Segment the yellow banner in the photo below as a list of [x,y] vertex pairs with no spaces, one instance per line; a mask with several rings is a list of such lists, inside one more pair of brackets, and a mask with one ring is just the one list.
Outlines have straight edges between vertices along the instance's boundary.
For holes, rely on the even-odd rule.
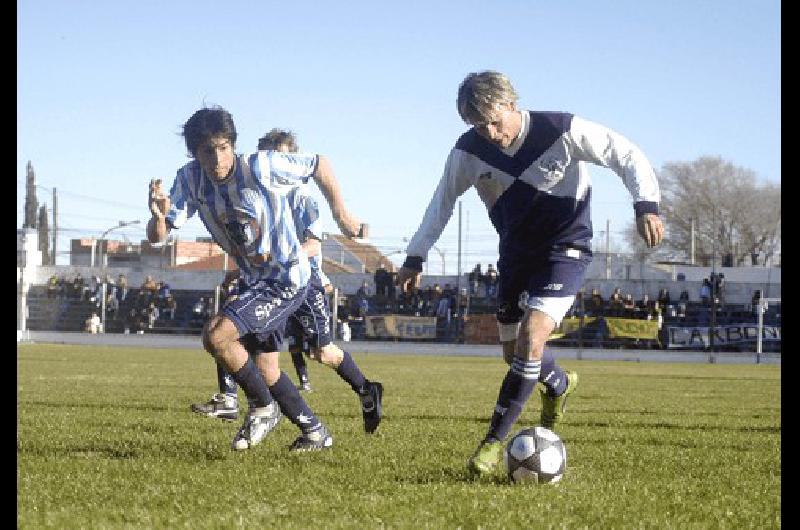
[[[570,333],[576,332],[580,329],[581,319],[576,317],[570,317],[568,318],[564,318],[559,326],[553,331],[549,337],[549,339],[559,339]],[[584,317],[583,322],[583,326],[585,327],[596,320],[596,317]]]
[[605,317],[605,321],[611,338],[623,337],[626,338],[649,339],[655,340],[658,339],[658,322],[655,320],[630,319]]
[[432,339],[436,338],[436,317],[421,317],[397,315],[376,315],[365,317],[365,329],[367,337],[380,338]]

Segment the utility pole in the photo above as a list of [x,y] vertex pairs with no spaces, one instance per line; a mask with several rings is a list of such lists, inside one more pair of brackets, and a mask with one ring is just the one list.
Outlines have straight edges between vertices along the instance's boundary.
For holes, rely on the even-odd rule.
[[610,247],[610,219],[607,219],[606,228],[606,246],[605,250],[606,258],[606,279],[609,280],[611,275]]
[[57,236],[58,232],[57,215],[57,191],[55,187],[53,189],[53,224],[52,247],[52,265],[56,265],[57,247]]
[[691,219],[690,234],[690,261],[691,265],[695,265],[695,219],[693,218]]
[[[459,215],[458,220],[458,251],[457,268],[456,291],[456,300],[458,300],[460,296],[460,281],[462,272],[461,267],[461,252],[462,230],[462,201],[460,200],[458,205],[459,209],[458,211]],[[458,302],[455,303],[458,305]]]

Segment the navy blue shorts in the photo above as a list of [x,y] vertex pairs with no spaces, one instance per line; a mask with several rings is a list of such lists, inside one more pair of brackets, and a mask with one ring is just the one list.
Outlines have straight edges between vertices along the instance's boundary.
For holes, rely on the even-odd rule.
[[499,279],[497,319],[500,323],[508,324],[519,322],[524,312],[519,303],[521,293],[526,292],[529,297],[540,297],[545,298],[575,296],[583,284],[587,267],[591,261],[591,254],[573,249],[555,249],[544,259],[527,261],[523,260],[505,260],[513,265],[503,266],[502,261],[498,264]]
[[312,282],[309,286],[305,300],[290,319],[290,325],[299,326],[310,346],[315,347],[324,347],[332,342],[332,333],[330,325],[330,311],[327,297],[322,286]]
[[332,342],[332,332],[330,326],[330,314],[328,301],[323,286],[311,281],[308,286],[305,299],[300,302],[296,310],[287,320],[284,328],[256,334],[256,337],[250,338],[247,344],[262,351],[280,351],[285,337],[295,344],[303,345],[307,342],[310,347],[324,347]]
[[228,297],[221,311],[223,315],[231,319],[238,329],[241,337],[252,333],[259,337],[266,337],[277,331],[282,333],[290,316],[296,312],[307,296],[307,287],[297,288],[274,281],[266,280],[260,280],[248,285],[240,282],[238,292]]

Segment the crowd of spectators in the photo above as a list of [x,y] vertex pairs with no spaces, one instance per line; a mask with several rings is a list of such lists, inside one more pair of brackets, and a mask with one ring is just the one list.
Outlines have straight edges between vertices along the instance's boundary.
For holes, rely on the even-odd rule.
[[468,275],[468,281],[471,296],[482,296],[491,300],[496,300],[499,277],[498,273],[493,264],[488,264],[485,272],[482,272],[481,265],[479,262]]

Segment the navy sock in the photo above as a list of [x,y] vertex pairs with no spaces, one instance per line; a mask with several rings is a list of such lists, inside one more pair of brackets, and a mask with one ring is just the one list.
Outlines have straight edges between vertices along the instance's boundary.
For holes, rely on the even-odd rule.
[[563,369],[557,364],[552,354],[545,350],[541,362],[541,371],[539,376],[539,380],[546,388],[547,394],[552,397],[559,396],[566,390],[567,384],[567,378]]
[[231,374],[235,382],[239,384],[247,397],[250,404],[255,407],[263,407],[269,405],[273,400],[266,382],[252,359],[249,356],[244,366],[235,373]]
[[486,437],[487,441],[501,441],[505,439],[521,413],[524,406],[537,384],[541,365],[541,361],[526,361],[515,356],[501,386],[494,413],[491,419],[489,430]]
[[366,379],[358,367],[350,354],[346,351],[344,351],[343,359],[337,368],[336,371],[342,379],[346,381],[357,394],[362,395],[365,393]]
[[221,363],[217,362],[217,374],[219,389],[219,393],[226,394],[234,398],[237,398],[238,385],[234,379],[227,371]]
[[281,372],[279,379],[269,389],[278,403],[283,414],[291,421],[300,428],[303,433],[308,433],[317,430],[321,424],[320,420],[316,417],[302,397],[294,384],[285,372]]
[[295,369],[297,373],[298,378],[301,383],[309,383],[307,365],[304,357],[302,351],[297,351],[295,352],[290,352]]

